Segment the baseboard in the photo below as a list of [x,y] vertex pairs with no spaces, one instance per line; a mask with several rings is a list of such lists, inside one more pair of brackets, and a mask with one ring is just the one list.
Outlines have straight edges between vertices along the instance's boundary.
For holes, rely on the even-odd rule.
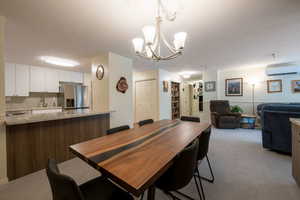
[[1,179],[0,180],[0,185],[8,183],[8,178],[6,177]]

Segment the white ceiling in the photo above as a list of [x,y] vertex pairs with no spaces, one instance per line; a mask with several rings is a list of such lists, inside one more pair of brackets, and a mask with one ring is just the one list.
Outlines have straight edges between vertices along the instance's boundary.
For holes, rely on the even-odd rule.
[[90,58],[102,52],[110,51],[133,58],[135,69],[140,70],[157,67],[161,67],[170,71],[200,71],[204,68],[217,68],[249,66],[273,62],[271,54],[275,51],[279,55],[277,62],[300,60],[300,0],[182,0],[183,8],[175,22],[165,24],[163,28],[166,34],[171,39],[174,33],[180,31],[186,31],[188,35],[185,52],[183,56],[172,61],[154,63],[140,59],[135,56],[132,48],[131,39],[142,34],[140,30],[143,26],[154,22],[155,0],[39,0],[0,0],[0,14],[7,17],[6,38],[6,61],[19,63],[41,65],[38,56],[45,55],[64,57],[79,60],[82,64],[80,70],[88,68]]

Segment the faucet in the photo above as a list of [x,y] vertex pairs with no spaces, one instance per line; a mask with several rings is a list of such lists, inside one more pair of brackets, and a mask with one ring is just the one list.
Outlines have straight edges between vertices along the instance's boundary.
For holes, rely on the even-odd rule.
[[48,104],[45,102],[45,95],[43,95],[40,101],[41,106],[43,107],[47,107]]

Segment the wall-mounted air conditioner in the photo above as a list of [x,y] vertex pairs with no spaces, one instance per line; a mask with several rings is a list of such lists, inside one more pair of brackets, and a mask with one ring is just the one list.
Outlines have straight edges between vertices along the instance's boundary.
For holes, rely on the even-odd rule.
[[299,65],[292,63],[279,63],[281,64],[276,64],[268,65],[266,69],[266,74],[269,76],[289,75],[294,74],[300,74],[300,65],[298,64]]

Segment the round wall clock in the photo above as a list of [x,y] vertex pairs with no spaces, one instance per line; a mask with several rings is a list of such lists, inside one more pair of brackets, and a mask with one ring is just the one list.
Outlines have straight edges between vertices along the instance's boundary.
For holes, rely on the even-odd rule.
[[104,66],[101,64],[100,63],[97,67],[96,74],[97,79],[102,80],[104,76]]

